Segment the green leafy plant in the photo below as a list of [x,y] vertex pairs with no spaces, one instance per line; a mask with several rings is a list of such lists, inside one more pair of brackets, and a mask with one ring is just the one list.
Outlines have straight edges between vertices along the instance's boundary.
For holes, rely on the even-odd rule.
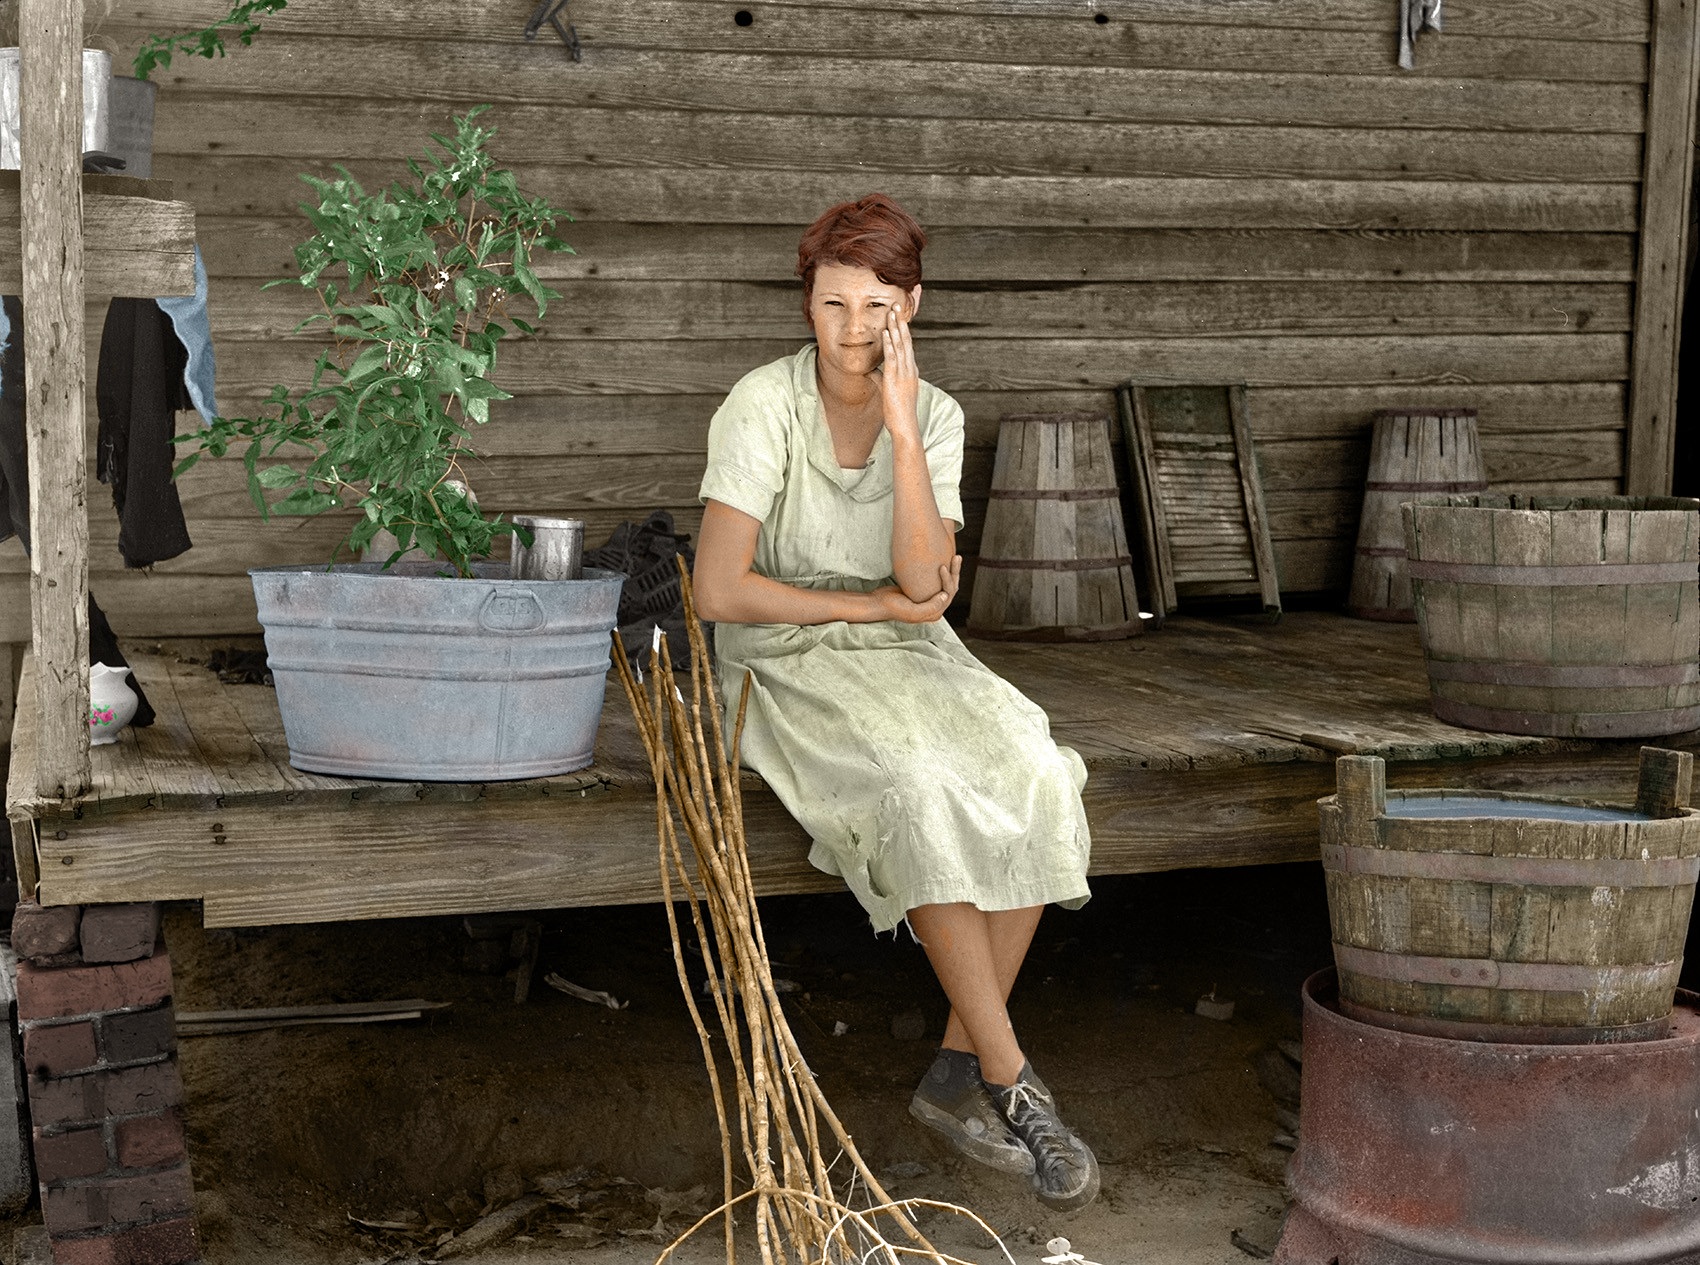
[[454,136],[432,135],[439,152],[407,163],[414,179],[368,195],[344,168],[331,180],[302,176],[319,197],[316,205],[302,206],[316,233],[294,251],[299,277],[269,283],[314,289],[325,308],[297,328],[325,322],[336,343],[317,355],[309,388],[297,395],[280,384],[265,401],[276,413],[254,418],[218,418],[208,429],[178,439],[197,448],[176,467],[179,475],[206,453],[219,457],[242,439],[251,496],[262,514],[314,515],[335,508],[359,509],[361,516],[338,549],[363,550],[382,529],[399,541],[390,563],[411,547],[444,557],[463,576],[512,525],[483,515],[465,492],[468,425],[487,422],[490,401],[512,398],[492,382],[499,343],[509,328],[530,336],[536,327],[505,311],[516,298],[532,306],[539,321],[558,293],[541,284],[531,263],[535,251],[571,251],[552,231],[567,214],[518,192],[513,172],[498,168],[486,147],[495,130],[477,125],[483,105],[454,120]]
[[256,17],[276,13],[287,6],[288,0],[238,0],[224,17],[204,28],[181,34],[150,37],[142,46],[133,63],[135,77],[146,80],[154,70],[168,68],[175,54],[196,55],[210,59],[225,55],[225,33],[247,47],[261,28]]

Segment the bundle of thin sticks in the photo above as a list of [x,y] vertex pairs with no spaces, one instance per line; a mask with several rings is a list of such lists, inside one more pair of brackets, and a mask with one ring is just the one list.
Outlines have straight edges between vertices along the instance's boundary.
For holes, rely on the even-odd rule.
[[[746,851],[737,758],[751,684],[745,678],[729,752],[723,738],[723,714],[688,574],[680,561],[692,665],[688,701],[676,681],[663,635],[657,631],[647,683],[635,678],[616,635],[612,657],[627,693],[657,788],[657,819],[662,887],[678,975],[707,1066],[722,1140],[725,1202],[660,1254],[659,1265],[714,1216],[724,1214],[727,1261],[735,1262],[733,1210],[736,1204],[755,1199],[757,1241],[764,1265],[878,1263],[899,1265],[905,1258],[954,1263],[927,1243],[907,1213],[925,1205],[969,1217],[1002,1249],[995,1233],[970,1211],[934,1201],[892,1201],[864,1161],[812,1075],[784,1014],[769,963]],[[734,1195],[734,1144],[714,1046],[688,977],[675,897],[686,901],[729,1056],[737,1111],[739,1144],[752,1184],[748,1191]],[[825,1146],[834,1144],[849,1166],[842,1198],[836,1191]],[[680,838],[681,829],[694,852],[694,869],[687,864]],[[864,1207],[850,1207],[857,1183],[865,1184]],[[893,1225],[906,1242],[891,1242],[881,1228]]]

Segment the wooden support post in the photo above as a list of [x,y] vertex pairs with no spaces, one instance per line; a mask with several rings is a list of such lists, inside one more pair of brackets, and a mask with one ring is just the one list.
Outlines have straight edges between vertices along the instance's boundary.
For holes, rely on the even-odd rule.
[[70,798],[85,791],[89,781],[86,457],[83,410],[85,392],[81,167],[82,115],[82,0],[19,0],[21,83],[21,230],[31,528],[32,633],[37,669],[37,788],[43,797]]
[[1655,0],[1644,150],[1639,261],[1636,282],[1628,428],[1626,492],[1631,495],[1669,495],[1674,461],[1677,374],[1688,230],[1688,212],[1696,128],[1696,91],[1700,76],[1700,0]]

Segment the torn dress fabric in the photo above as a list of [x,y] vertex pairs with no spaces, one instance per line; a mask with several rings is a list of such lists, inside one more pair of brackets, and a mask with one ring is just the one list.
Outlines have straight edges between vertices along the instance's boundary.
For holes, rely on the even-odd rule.
[[[714,631],[719,682],[731,721],[747,670],[754,677],[742,746],[742,762],[760,774],[813,840],[810,863],[845,880],[879,931],[891,930],[916,906],[963,902],[991,912],[1054,903],[1075,909],[1088,899],[1089,830],[1080,795],[1087,773],[1079,755],[1051,740],[1046,713],[974,657],[944,620],[928,624],[836,622],[818,625],[718,623]],[[893,476],[891,436],[882,430],[866,469],[839,467],[817,390],[814,344],[748,374],[735,386],[710,423],[708,467],[699,493],[760,520],[754,570],[797,587],[867,592],[891,582]],[[961,526],[962,409],[948,395],[923,381],[917,408],[936,502],[942,515]]]

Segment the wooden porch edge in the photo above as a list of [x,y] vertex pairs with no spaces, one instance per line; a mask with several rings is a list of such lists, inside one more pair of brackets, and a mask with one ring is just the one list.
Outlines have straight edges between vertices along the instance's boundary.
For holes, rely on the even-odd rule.
[[[286,813],[246,806],[193,815],[158,813],[54,822],[28,850],[41,873],[39,898],[43,904],[152,900],[202,900],[206,926],[261,925],[659,902],[654,797],[645,790],[617,789],[598,794],[583,809],[547,799],[444,804],[427,814],[374,804]],[[1316,800],[1335,790],[1331,760],[1206,770],[1116,770],[1095,772],[1084,795],[1093,834],[1092,875],[1315,861],[1319,854]],[[1390,771],[1405,786],[1466,786],[1634,801],[1638,745],[1629,743],[1582,751],[1400,763]],[[808,841],[771,792],[746,792],[749,847],[759,895],[840,892],[842,881],[808,866]]]

